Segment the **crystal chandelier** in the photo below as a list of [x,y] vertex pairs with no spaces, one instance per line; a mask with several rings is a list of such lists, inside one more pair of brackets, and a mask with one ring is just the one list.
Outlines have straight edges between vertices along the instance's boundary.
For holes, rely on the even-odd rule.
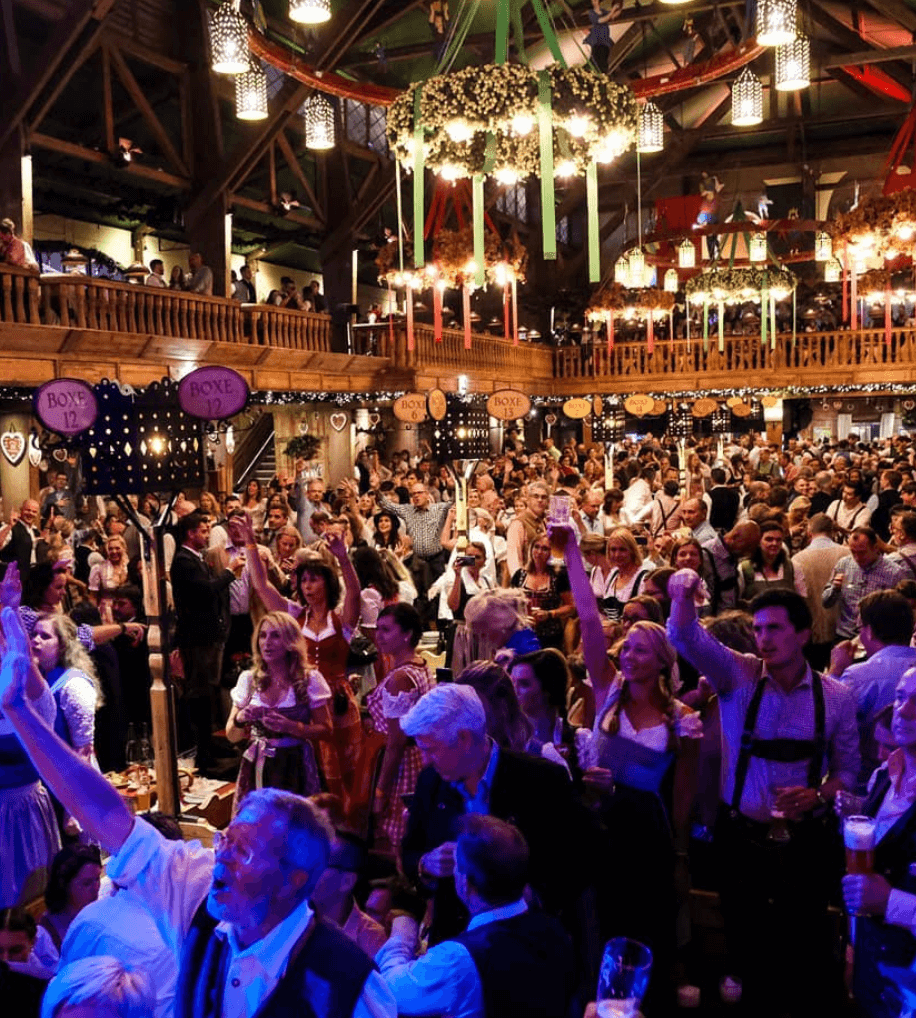
[[214,72],[226,74],[241,74],[249,69],[248,24],[238,10],[239,0],[225,0],[212,17],[210,34],[211,44],[211,67]]
[[689,238],[685,238],[678,248],[678,263],[680,268],[693,268],[696,264],[696,250],[694,244]]
[[292,21],[300,24],[313,25],[322,24],[331,19],[330,0],[290,0],[289,9],[289,16]]
[[663,115],[659,107],[650,101],[641,110],[639,116],[637,140],[637,148],[640,153],[655,153],[663,150]]
[[796,39],[796,0],[758,0],[757,7],[756,37],[758,45],[767,46],[781,45]]
[[748,246],[750,262],[762,262],[766,261],[767,253],[767,243],[766,234],[762,233],[755,233],[750,236]]
[[235,82],[236,115],[239,120],[253,121],[265,119],[268,115],[267,75],[256,61],[252,60],[248,70],[236,76]]
[[793,41],[776,47],[776,64],[775,89],[782,91],[793,91],[808,87],[810,83],[810,41],[806,36],[799,34]]
[[818,231],[815,237],[815,260],[821,262],[828,262],[833,256],[833,248],[831,235],[824,231]]
[[315,92],[306,100],[303,110],[305,125],[305,143],[307,148],[314,150],[327,150],[333,148],[335,141],[334,109],[329,99],[320,93]]
[[732,126],[753,126],[761,123],[763,119],[763,87],[761,81],[749,68],[745,67],[734,83],[732,90]]

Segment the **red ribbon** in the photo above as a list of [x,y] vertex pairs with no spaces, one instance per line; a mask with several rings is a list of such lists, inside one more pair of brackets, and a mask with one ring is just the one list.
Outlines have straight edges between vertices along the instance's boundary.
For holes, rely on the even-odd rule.
[[647,317],[647,337],[648,353],[650,354],[654,353],[654,324],[653,315],[650,310]]
[[408,285],[406,293],[406,316],[407,338],[407,349],[412,352],[415,348],[413,295],[412,288]]
[[511,282],[511,288],[513,327],[513,345],[518,347],[519,341],[518,303],[517,298],[517,281],[514,275]]
[[509,283],[504,286],[504,339],[509,340],[511,331],[510,318]]
[[436,343],[441,343],[443,339],[442,334],[442,292],[437,283],[434,283],[433,288],[434,322],[434,339]]
[[858,310],[857,273],[854,265],[851,275],[850,300],[851,315],[850,326],[852,330],[858,330]]
[[609,357],[614,347],[614,314],[612,309],[607,312],[607,348]]
[[390,348],[393,354],[394,346],[394,318],[395,298],[393,289],[389,286],[388,294],[389,298],[389,312],[388,316],[389,326],[389,336]]
[[844,242],[843,270],[842,281],[842,298],[843,320],[849,322],[848,286],[849,266],[849,257],[848,248]]

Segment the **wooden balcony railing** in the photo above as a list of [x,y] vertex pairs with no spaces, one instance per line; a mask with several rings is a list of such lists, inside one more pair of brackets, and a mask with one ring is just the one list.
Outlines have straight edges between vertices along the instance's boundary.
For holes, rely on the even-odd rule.
[[329,315],[275,307],[270,305],[243,305],[241,309],[245,323],[245,332],[248,342],[258,345],[304,351],[328,352],[331,348],[330,319]]
[[0,290],[2,290],[2,307],[0,307],[0,320],[24,324],[40,324],[39,276],[37,272],[13,266],[4,266],[0,278]]
[[498,380],[504,378],[506,385],[519,383],[520,377],[547,381],[554,376],[553,351],[548,347],[525,343],[515,346],[505,338],[476,333],[472,334],[471,349],[465,349],[463,330],[443,329],[441,343],[435,341],[434,329],[427,325],[416,325],[415,330],[415,350],[405,352],[406,366],[421,369],[429,368],[440,373],[466,374],[481,373]]

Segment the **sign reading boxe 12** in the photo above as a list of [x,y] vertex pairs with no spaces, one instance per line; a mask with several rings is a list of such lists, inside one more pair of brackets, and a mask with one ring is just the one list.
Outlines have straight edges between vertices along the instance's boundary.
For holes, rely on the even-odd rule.
[[34,393],[33,402],[36,415],[45,427],[54,432],[69,437],[77,435],[91,427],[98,416],[98,404],[95,393],[90,385],[84,381],[71,378],[61,378],[47,382]]
[[247,404],[249,397],[249,387],[244,378],[237,372],[227,367],[213,365],[199,368],[185,376],[179,385],[178,396],[180,406],[189,415],[206,420],[225,420],[240,412]]

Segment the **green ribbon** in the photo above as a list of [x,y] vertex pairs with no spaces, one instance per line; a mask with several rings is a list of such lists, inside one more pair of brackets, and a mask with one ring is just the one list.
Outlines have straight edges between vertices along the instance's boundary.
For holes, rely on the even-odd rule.
[[709,305],[708,300],[704,300],[703,311],[703,344],[704,354],[708,354],[709,323],[708,319]]
[[538,74],[538,117],[540,149],[541,192],[543,244],[543,256],[545,260],[556,260],[557,255],[555,198],[551,88],[549,73],[542,69]]
[[501,65],[506,63],[508,55],[508,43],[510,3],[506,0],[497,1],[496,27],[495,64]]
[[[511,6],[512,31],[519,60],[523,65],[527,66],[529,62],[524,41],[524,31],[523,22],[521,14],[521,4],[513,4],[505,6]],[[499,6],[504,6],[501,2]]]
[[475,264],[475,284],[482,288],[485,284],[484,239],[484,174],[474,174],[472,180],[473,243],[473,256]]
[[767,274],[765,272],[761,290],[761,345],[765,347],[767,340],[767,325],[768,305],[769,291]]
[[724,353],[724,304],[721,300],[718,304],[718,349],[720,353]]
[[[564,70],[567,65],[551,22],[542,0],[530,0],[545,41],[554,59]],[[507,2],[505,0],[497,0],[498,4]]]
[[601,276],[600,267],[600,241],[598,215],[598,194],[597,163],[593,158],[588,165],[586,173],[588,236],[589,283],[599,283]]
[[424,131],[421,121],[421,109],[422,83],[416,87],[414,95],[414,206],[413,214],[414,224],[414,265],[418,268],[424,264],[424,160],[423,153]]

